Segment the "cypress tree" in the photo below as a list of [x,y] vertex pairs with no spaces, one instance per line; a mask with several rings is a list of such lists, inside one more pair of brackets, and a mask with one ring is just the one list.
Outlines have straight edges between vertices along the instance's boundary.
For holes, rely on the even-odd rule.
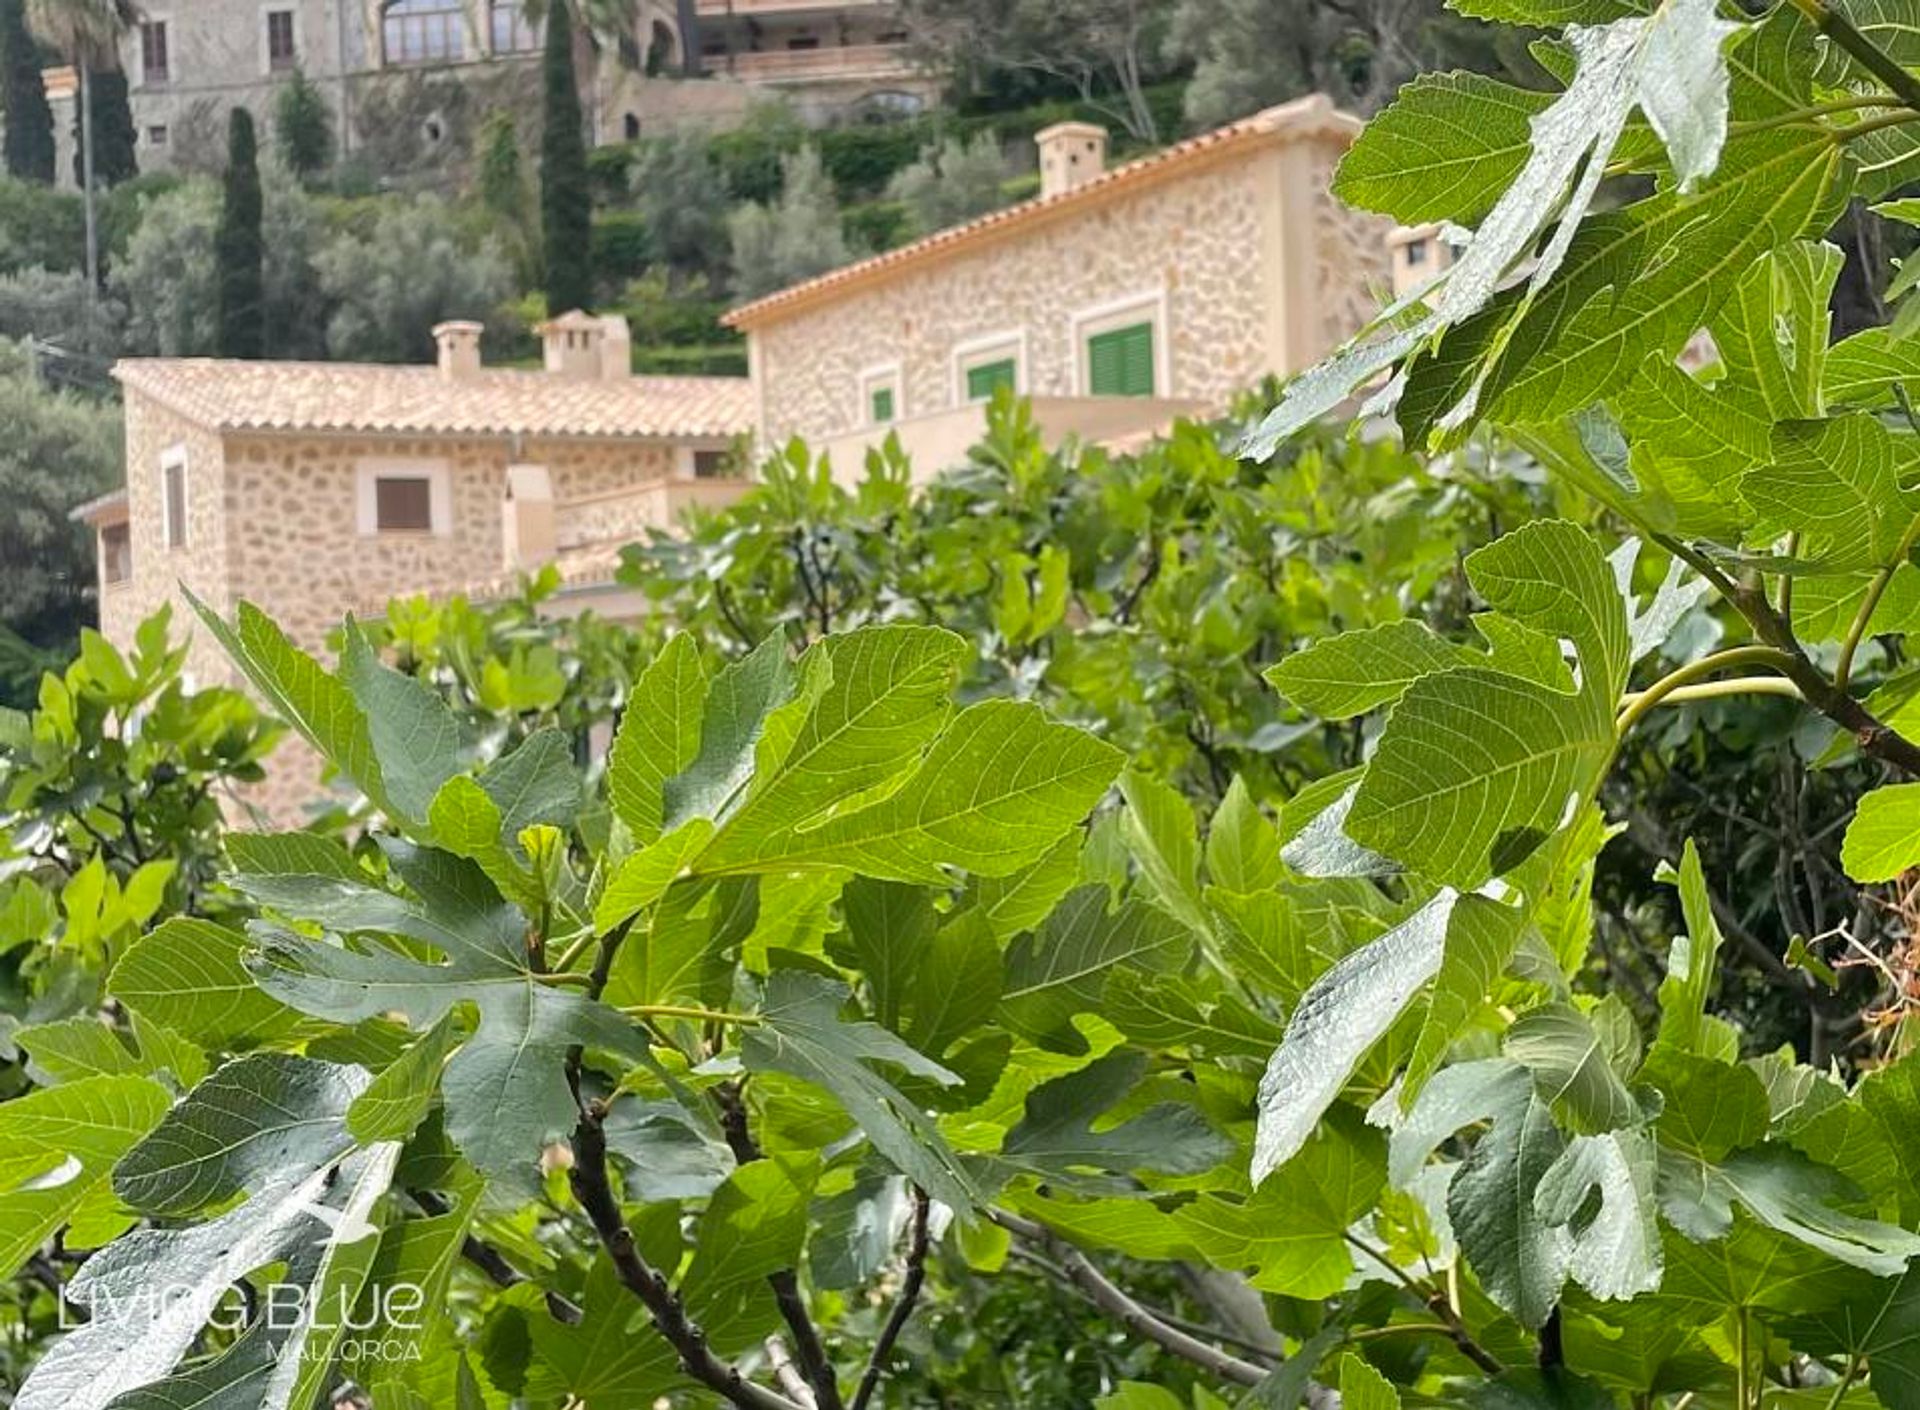
[[234,108],[230,115],[229,150],[221,217],[215,240],[217,276],[217,345],[220,356],[235,358],[258,358],[263,355],[265,337],[264,286],[263,198],[257,159],[257,141],[251,114],[243,108]]
[[26,27],[25,0],[0,0],[0,105],[5,113],[4,163],[7,174],[18,179],[52,185],[56,171],[56,156],[52,113],[42,84],[39,48]]
[[555,0],[549,5],[544,56],[544,122],[541,169],[541,205],[547,303],[551,316],[592,306],[591,205],[580,98],[574,67],[572,22],[567,0]]
[[[138,175],[135,128],[131,110],[128,80],[124,72],[116,66],[90,69],[88,76],[90,103],[93,115],[94,177],[99,185],[110,187]],[[81,129],[77,102],[74,120],[74,175],[76,184],[82,184]]]

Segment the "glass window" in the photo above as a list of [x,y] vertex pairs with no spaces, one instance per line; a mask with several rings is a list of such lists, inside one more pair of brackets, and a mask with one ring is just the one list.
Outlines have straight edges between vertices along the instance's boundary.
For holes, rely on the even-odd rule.
[[1410,266],[1416,266],[1425,264],[1428,257],[1428,247],[1425,239],[1415,239],[1407,243],[1405,247],[1405,261]]
[[693,469],[696,478],[725,478],[731,473],[729,453],[721,450],[695,450],[693,458]]
[[266,14],[268,60],[270,69],[278,71],[293,68],[297,62],[294,16],[291,10],[273,10]]
[[1089,389],[1093,395],[1124,396],[1150,396],[1154,394],[1153,329],[1151,323],[1141,323],[1095,335],[1088,341]]
[[990,400],[1001,386],[1015,390],[1016,378],[1016,360],[1009,357],[970,366],[966,372],[967,397],[972,401]]
[[169,55],[167,22],[163,20],[151,20],[140,23],[140,32],[143,81],[149,84],[166,83],[169,78]]
[[542,32],[527,18],[523,0],[493,0],[490,10],[490,31],[492,52],[499,54],[533,51],[542,47]]
[[404,532],[427,533],[433,530],[431,480],[424,476],[379,476],[375,483],[376,528],[380,532]]
[[407,64],[458,61],[464,58],[465,22],[460,0],[388,0],[383,13],[382,37],[385,60],[388,64]]

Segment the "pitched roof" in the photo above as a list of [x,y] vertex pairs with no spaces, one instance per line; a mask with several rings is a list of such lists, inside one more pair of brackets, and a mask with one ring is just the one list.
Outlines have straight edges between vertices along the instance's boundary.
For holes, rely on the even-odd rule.
[[193,359],[130,359],[119,362],[113,372],[121,382],[191,421],[220,432],[458,435],[510,435],[627,439],[726,439],[750,430],[755,417],[751,383],[744,377],[642,376],[606,381],[570,379],[542,371],[486,369],[451,380],[434,367]]
[[1004,208],[757,299],[731,310],[720,321],[735,328],[751,328],[830,297],[852,286],[868,284],[1055,219],[1081,213],[1118,196],[1182,175],[1193,162],[1210,162],[1232,151],[1268,142],[1329,135],[1350,139],[1362,128],[1361,120],[1336,108],[1325,94],[1313,94],[1260,112],[1108,170],[1069,190]]

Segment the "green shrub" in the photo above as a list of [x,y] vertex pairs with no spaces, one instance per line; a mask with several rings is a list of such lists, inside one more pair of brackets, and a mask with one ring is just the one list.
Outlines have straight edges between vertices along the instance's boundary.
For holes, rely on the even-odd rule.
[[42,184],[0,177],[0,274],[36,267],[56,271],[80,270],[84,263],[84,213],[79,195]]
[[601,212],[594,217],[592,233],[593,266],[597,277],[604,280],[627,280],[642,274],[656,257],[653,240],[646,220],[635,212]]
[[916,233],[911,214],[904,203],[896,200],[877,200],[846,207],[842,212],[842,223],[848,247],[865,252],[878,252],[893,248],[911,239]]

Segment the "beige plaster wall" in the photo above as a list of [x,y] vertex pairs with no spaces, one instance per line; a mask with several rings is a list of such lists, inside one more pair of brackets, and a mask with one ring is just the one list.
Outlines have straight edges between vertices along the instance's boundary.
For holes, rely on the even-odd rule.
[[798,434],[817,443],[865,425],[861,374],[898,361],[902,420],[942,412],[962,399],[955,372],[955,349],[1004,332],[1022,336],[1025,393],[1036,396],[1080,395],[1083,333],[1077,315],[1137,296],[1164,300],[1166,335],[1159,395],[1220,405],[1267,374],[1299,370],[1359,323],[1374,306],[1372,285],[1385,277],[1384,224],[1344,212],[1325,192],[1344,141],[1325,137],[1245,148],[1149,187],[871,285],[754,330],[752,337],[764,445]]

